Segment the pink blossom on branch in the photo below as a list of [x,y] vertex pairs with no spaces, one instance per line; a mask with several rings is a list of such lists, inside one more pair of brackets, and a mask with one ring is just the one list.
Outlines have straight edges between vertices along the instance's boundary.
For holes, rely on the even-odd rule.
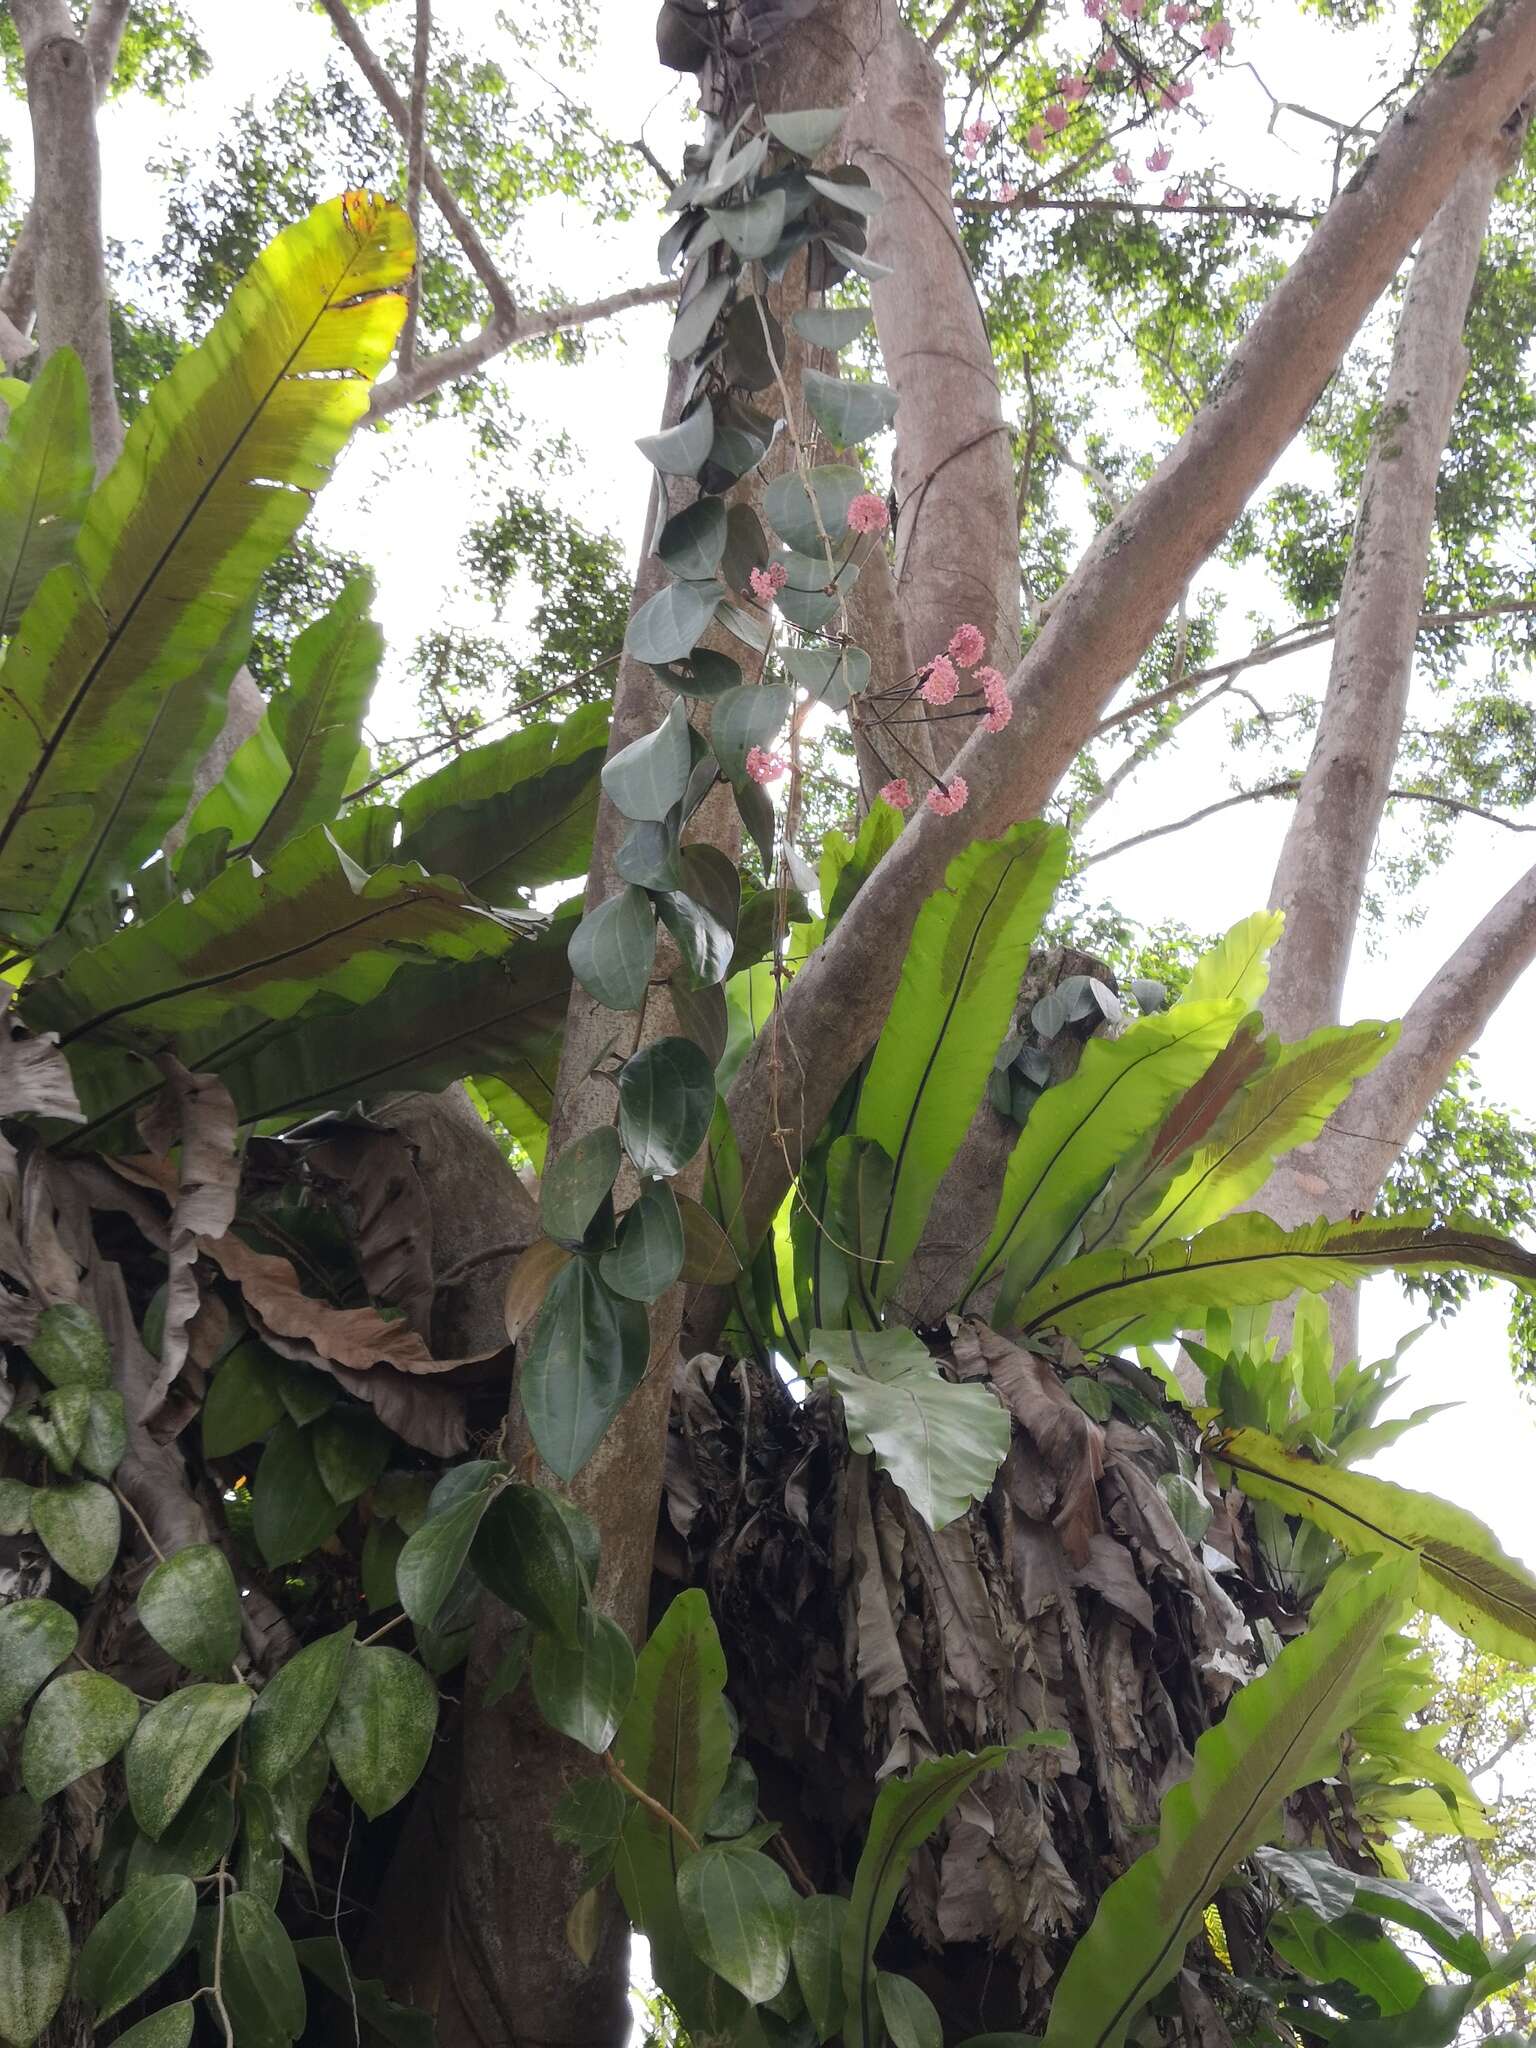
[[1201,36],[1202,45],[1208,57],[1217,60],[1233,45],[1234,33],[1230,25],[1224,20],[1218,19],[1205,27]]
[[1188,190],[1181,185],[1166,187],[1164,194],[1164,204],[1173,208],[1182,208],[1187,204],[1190,196]]
[[910,807],[912,800],[909,784],[905,777],[895,777],[882,786],[878,793],[879,798],[899,810],[905,810]]
[[1164,17],[1167,25],[1177,29],[1185,26],[1195,17],[1196,9],[1193,5],[1184,4],[1184,0],[1173,0],[1173,4],[1168,6]]
[[990,734],[997,734],[1009,723],[1013,714],[1013,704],[1007,688],[1006,680],[998,670],[989,666],[977,671],[976,681],[980,685],[987,708],[987,714],[983,720],[983,729]]
[[788,579],[786,568],[781,564],[775,563],[751,570],[749,578],[751,593],[758,603],[766,607],[772,604],[777,592],[784,587]]
[[1129,20],[1136,20],[1145,12],[1147,0],[1122,0],[1122,11]]
[[999,187],[999,201],[1006,206],[1010,206],[1017,199],[1020,189],[1015,183],[1005,182]]
[[940,655],[930,662],[924,671],[920,694],[924,701],[932,707],[942,707],[952,702],[958,690],[958,674],[952,661],[946,655]]
[[967,161],[975,162],[983,146],[991,135],[995,124],[989,119],[979,118],[968,125],[963,132],[964,149],[963,153]]
[[949,817],[955,815],[965,807],[969,794],[968,786],[963,776],[955,775],[951,778],[948,788],[940,785],[929,791],[926,798],[928,810],[941,817]]
[[1052,130],[1059,133],[1067,126],[1071,116],[1071,108],[1062,102],[1054,102],[1045,109],[1045,121]]
[[1133,186],[1135,182],[1135,175],[1130,165],[1123,160],[1116,163],[1113,172],[1114,180],[1121,186],[1125,188]]
[[1040,123],[1031,125],[1026,137],[1026,145],[1030,152],[1038,155],[1045,149],[1048,139],[1046,130]]
[[1090,91],[1091,81],[1086,78],[1064,73],[1057,79],[1057,89],[1068,102],[1079,102],[1085,99]]
[[750,778],[760,785],[777,781],[785,772],[787,764],[777,753],[769,753],[755,744],[749,751],[746,758],[746,769]]
[[1111,45],[1105,45],[1098,53],[1095,62],[1097,70],[1102,73],[1107,73],[1115,70],[1119,61],[1117,52]]
[[1146,158],[1146,167],[1153,172],[1161,172],[1167,169],[1171,161],[1172,151],[1166,144],[1160,144]]
[[847,524],[853,532],[863,535],[883,534],[889,524],[889,513],[885,501],[875,493],[867,492],[858,495],[850,503],[847,514]]
[[1186,102],[1192,99],[1195,89],[1194,80],[1187,78],[1174,81],[1171,90],[1174,100],[1180,103]]
[[1086,17],[1094,21],[1102,21],[1109,11],[1108,0],[1083,0],[1083,11]]
[[957,627],[949,643],[947,652],[950,658],[962,669],[971,669],[985,655],[987,643],[985,637],[975,625],[967,623]]

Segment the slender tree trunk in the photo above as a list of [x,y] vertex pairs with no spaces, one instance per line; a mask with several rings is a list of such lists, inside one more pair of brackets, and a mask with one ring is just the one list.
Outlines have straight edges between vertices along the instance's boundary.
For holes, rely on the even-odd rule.
[[1495,186],[1525,130],[1523,119],[1471,162],[1424,235],[1403,302],[1389,377],[1366,470],[1341,597],[1328,688],[1312,754],[1276,868],[1269,902],[1286,914],[1286,928],[1274,951],[1264,1013],[1269,1027],[1288,1041],[1340,1018],[1343,990],[1368,870],[1398,751],[1406,711],[1434,517],[1439,470],[1468,361],[1462,335]]
[[37,226],[36,287],[39,350],[43,361],[59,347],[73,348],[84,369],[90,397],[93,444],[99,473],[110,467],[121,447],[123,431],[115,394],[101,211],[101,171],[95,119],[98,96],[90,54],[75,33],[67,10],[49,0],[15,0],[14,10],[26,57],[27,97],[33,136]]

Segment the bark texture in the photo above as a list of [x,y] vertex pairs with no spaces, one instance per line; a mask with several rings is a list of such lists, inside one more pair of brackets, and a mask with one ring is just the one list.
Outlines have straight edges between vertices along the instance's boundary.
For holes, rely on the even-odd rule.
[[[760,1038],[738,1075],[731,1099],[747,1177],[745,1221],[759,1233],[777,1208],[802,1148],[818,1130],[849,1073],[878,1034],[918,909],[962,845],[1038,811],[1199,565],[1207,559],[1281,450],[1293,438],[1362,319],[1471,158],[1510,115],[1536,79],[1536,0],[1517,0],[1482,17],[1383,136],[1254,322],[1220,386],[1142,492],[1096,539],[1011,680],[1016,715],[1002,735],[973,735],[954,762],[970,786],[970,803],[954,820],[920,815],[876,872],[830,940],[797,976],[768,1036]],[[773,1067],[784,1042],[817,1056],[807,1076],[802,1117],[792,1129],[777,1129]]]
[[1434,518],[1437,480],[1468,358],[1461,339],[1496,183],[1509,165],[1511,137],[1503,136],[1469,164],[1423,238],[1403,303],[1386,391],[1365,475],[1341,597],[1327,692],[1312,754],[1277,865],[1269,903],[1286,914],[1286,928],[1274,952],[1264,1011],[1269,1027],[1288,1040],[1340,1019],[1344,984],[1374,845],[1392,776],[1405,717]]

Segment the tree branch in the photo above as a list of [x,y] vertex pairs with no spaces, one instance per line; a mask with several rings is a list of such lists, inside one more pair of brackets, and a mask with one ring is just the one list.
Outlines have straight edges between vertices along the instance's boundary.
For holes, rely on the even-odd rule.
[[591,301],[567,303],[519,313],[509,326],[494,320],[463,342],[418,360],[409,372],[399,369],[389,378],[375,385],[367,419],[375,421],[405,406],[422,401],[447,384],[479,370],[510,347],[589,325],[642,305],[669,303],[680,288],[674,279],[628,288]]
[[97,95],[91,59],[70,25],[66,33],[56,33],[59,9],[54,0],[15,0],[13,12],[26,54],[27,101],[32,126],[35,174],[36,292],[40,357],[44,361],[62,346],[74,350],[84,369],[90,400],[93,445],[98,475],[111,466],[122,446],[123,430],[116,399],[101,216],[101,169],[96,124]]
[[[520,314],[510,290],[472,222],[465,213],[430,152],[423,150],[423,173],[426,185],[472,268],[488,291],[497,320],[514,327]],[[407,146],[411,146],[411,113],[343,0],[321,0],[327,14]]]
[[[1195,571],[1213,552],[1276,457],[1295,435],[1365,315],[1480,143],[1502,123],[1536,78],[1536,0],[1517,0],[1479,16],[1405,112],[1394,120],[1250,327],[1215,392],[1139,496],[1097,536],[1010,681],[1015,716],[1003,734],[973,734],[953,763],[969,786],[969,803],[957,819],[917,816],[867,882],[832,936],[804,967],[738,1072],[730,1100],[745,1170],[744,1223],[754,1242],[779,1206],[803,1146],[819,1131],[840,1087],[879,1033],[919,908],[962,846],[1040,811],[1119,684],[1145,651]],[[788,1050],[796,1059],[800,1095],[792,1128],[779,1125],[771,1068]]]
[[1235,216],[1254,221],[1285,221],[1314,227],[1320,217],[1318,212],[1257,201],[1228,202],[1187,200],[1183,202],[1118,200],[1110,197],[1070,196],[1056,197],[1022,191],[1011,200],[963,198],[956,202],[960,211],[974,215],[1013,214],[1036,210],[1053,210],[1139,216],[1178,214],[1190,216]]
[[426,142],[426,103],[431,41],[431,0],[416,0],[412,87],[410,105],[410,128],[407,159],[407,210],[418,238],[418,257],[408,287],[408,308],[397,355],[400,374],[408,373],[415,364],[420,303],[422,268],[419,251]]
[[1263,1008],[1267,1024],[1287,1041],[1340,1019],[1344,983],[1367,876],[1406,714],[1442,457],[1469,359],[1461,339],[1495,188],[1524,124],[1513,135],[1495,136],[1466,169],[1425,233],[1404,298],[1388,380],[1368,459],[1341,594],[1328,688],[1299,799],[1277,861],[1269,902],[1286,916],[1274,953]]

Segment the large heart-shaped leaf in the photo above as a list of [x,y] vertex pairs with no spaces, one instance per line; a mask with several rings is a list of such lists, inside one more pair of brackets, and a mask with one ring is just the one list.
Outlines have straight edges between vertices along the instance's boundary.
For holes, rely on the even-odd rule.
[[709,209],[709,217],[719,228],[724,241],[742,258],[752,260],[766,255],[776,247],[783,232],[786,212],[786,196],[783,189],[768,190],[738,206]]
[[763,514],[787,546],[805,555],[821,555],[823,531],[834,544],[846,537],[848,506],[866,487],[861,471],[849,465],[825,465],[812,468],[803,477],[798,470],[790,470],[770,483],[763,496]]
[[656,943],[655,917],[645,891],[631,884],[586,914],[569,940],[570,969],[582,986],[603,1006],[618,1011],[637,1010],[644,996],[654,964]]
[[636,445],[643,456],[664,474],[691,475],[700,467],[708,454],[714,433],[713,411],[706,398],[688,415],[672,427],[638,439]]
[[271,1566],[298,1561],[327,1541],[345,1517],[346,1506],[335,1501],[319,1471],[310,1434],[285,1416],[270,1435],[255,1476],[252,1527],[262,1555]]
[[763,115],[764,124],[772,136],[793,152],[812,159],[831,143],[840,130],[847,114],[847,108],[801,109]]
[[681,1171],[696,1155],[707,1134],[715,1100],[715,1077],[707,1056],[691,1039],[668,1035],[650,1042],[625,1062],[619,1077],[619,1134],[625,1150],[641,1175],[669,1176]]
[[724,594],[716,583],[674,581],[656,593],[639,608],[629,622],[624,649],[636,660],[656,665],[682,660],[692,651],[713,618]]
[[886,430],[893,422],[897,408],[896,394],[884,384],[840,379],[806,367],[801,376],[807,405],[831,444],[838,447],[852,446]]
[[814,346],[837,352],[849,345],[869,324],[873,316],[870,307],[846,308],[805,308],[791,315],[792,324],[800,335]]
[[697,581],[707,580],[713,576],[723,557],[727,535],[727,509],[719,498],[705,497],[686,507],[668,520],[657,540],[655,552],[675,577]]
[[542,1457],[563,1479],[572,1477],[592,1454],[611,1421],[642,1379],[649,1354],[649,1324],[643,1306],[615,1294],[588,1259],[576,1258],[556,1276],[545,1298],[519,1381],[528,1422]]
[[680,803],[686,790],[692,764],[690,728],[683,700],[674,699],[662,723],[610,757],[601,771],[602,786],[619,812],[633,820],[661,822]]
[[787,722],[793,702],[793,689],[787,684],[747,685],[727,693],[716,701],[711,717],[711,744],[722,770],[733,783],[741,784],[747,776],[746,759],[753,746],[767,750]]

